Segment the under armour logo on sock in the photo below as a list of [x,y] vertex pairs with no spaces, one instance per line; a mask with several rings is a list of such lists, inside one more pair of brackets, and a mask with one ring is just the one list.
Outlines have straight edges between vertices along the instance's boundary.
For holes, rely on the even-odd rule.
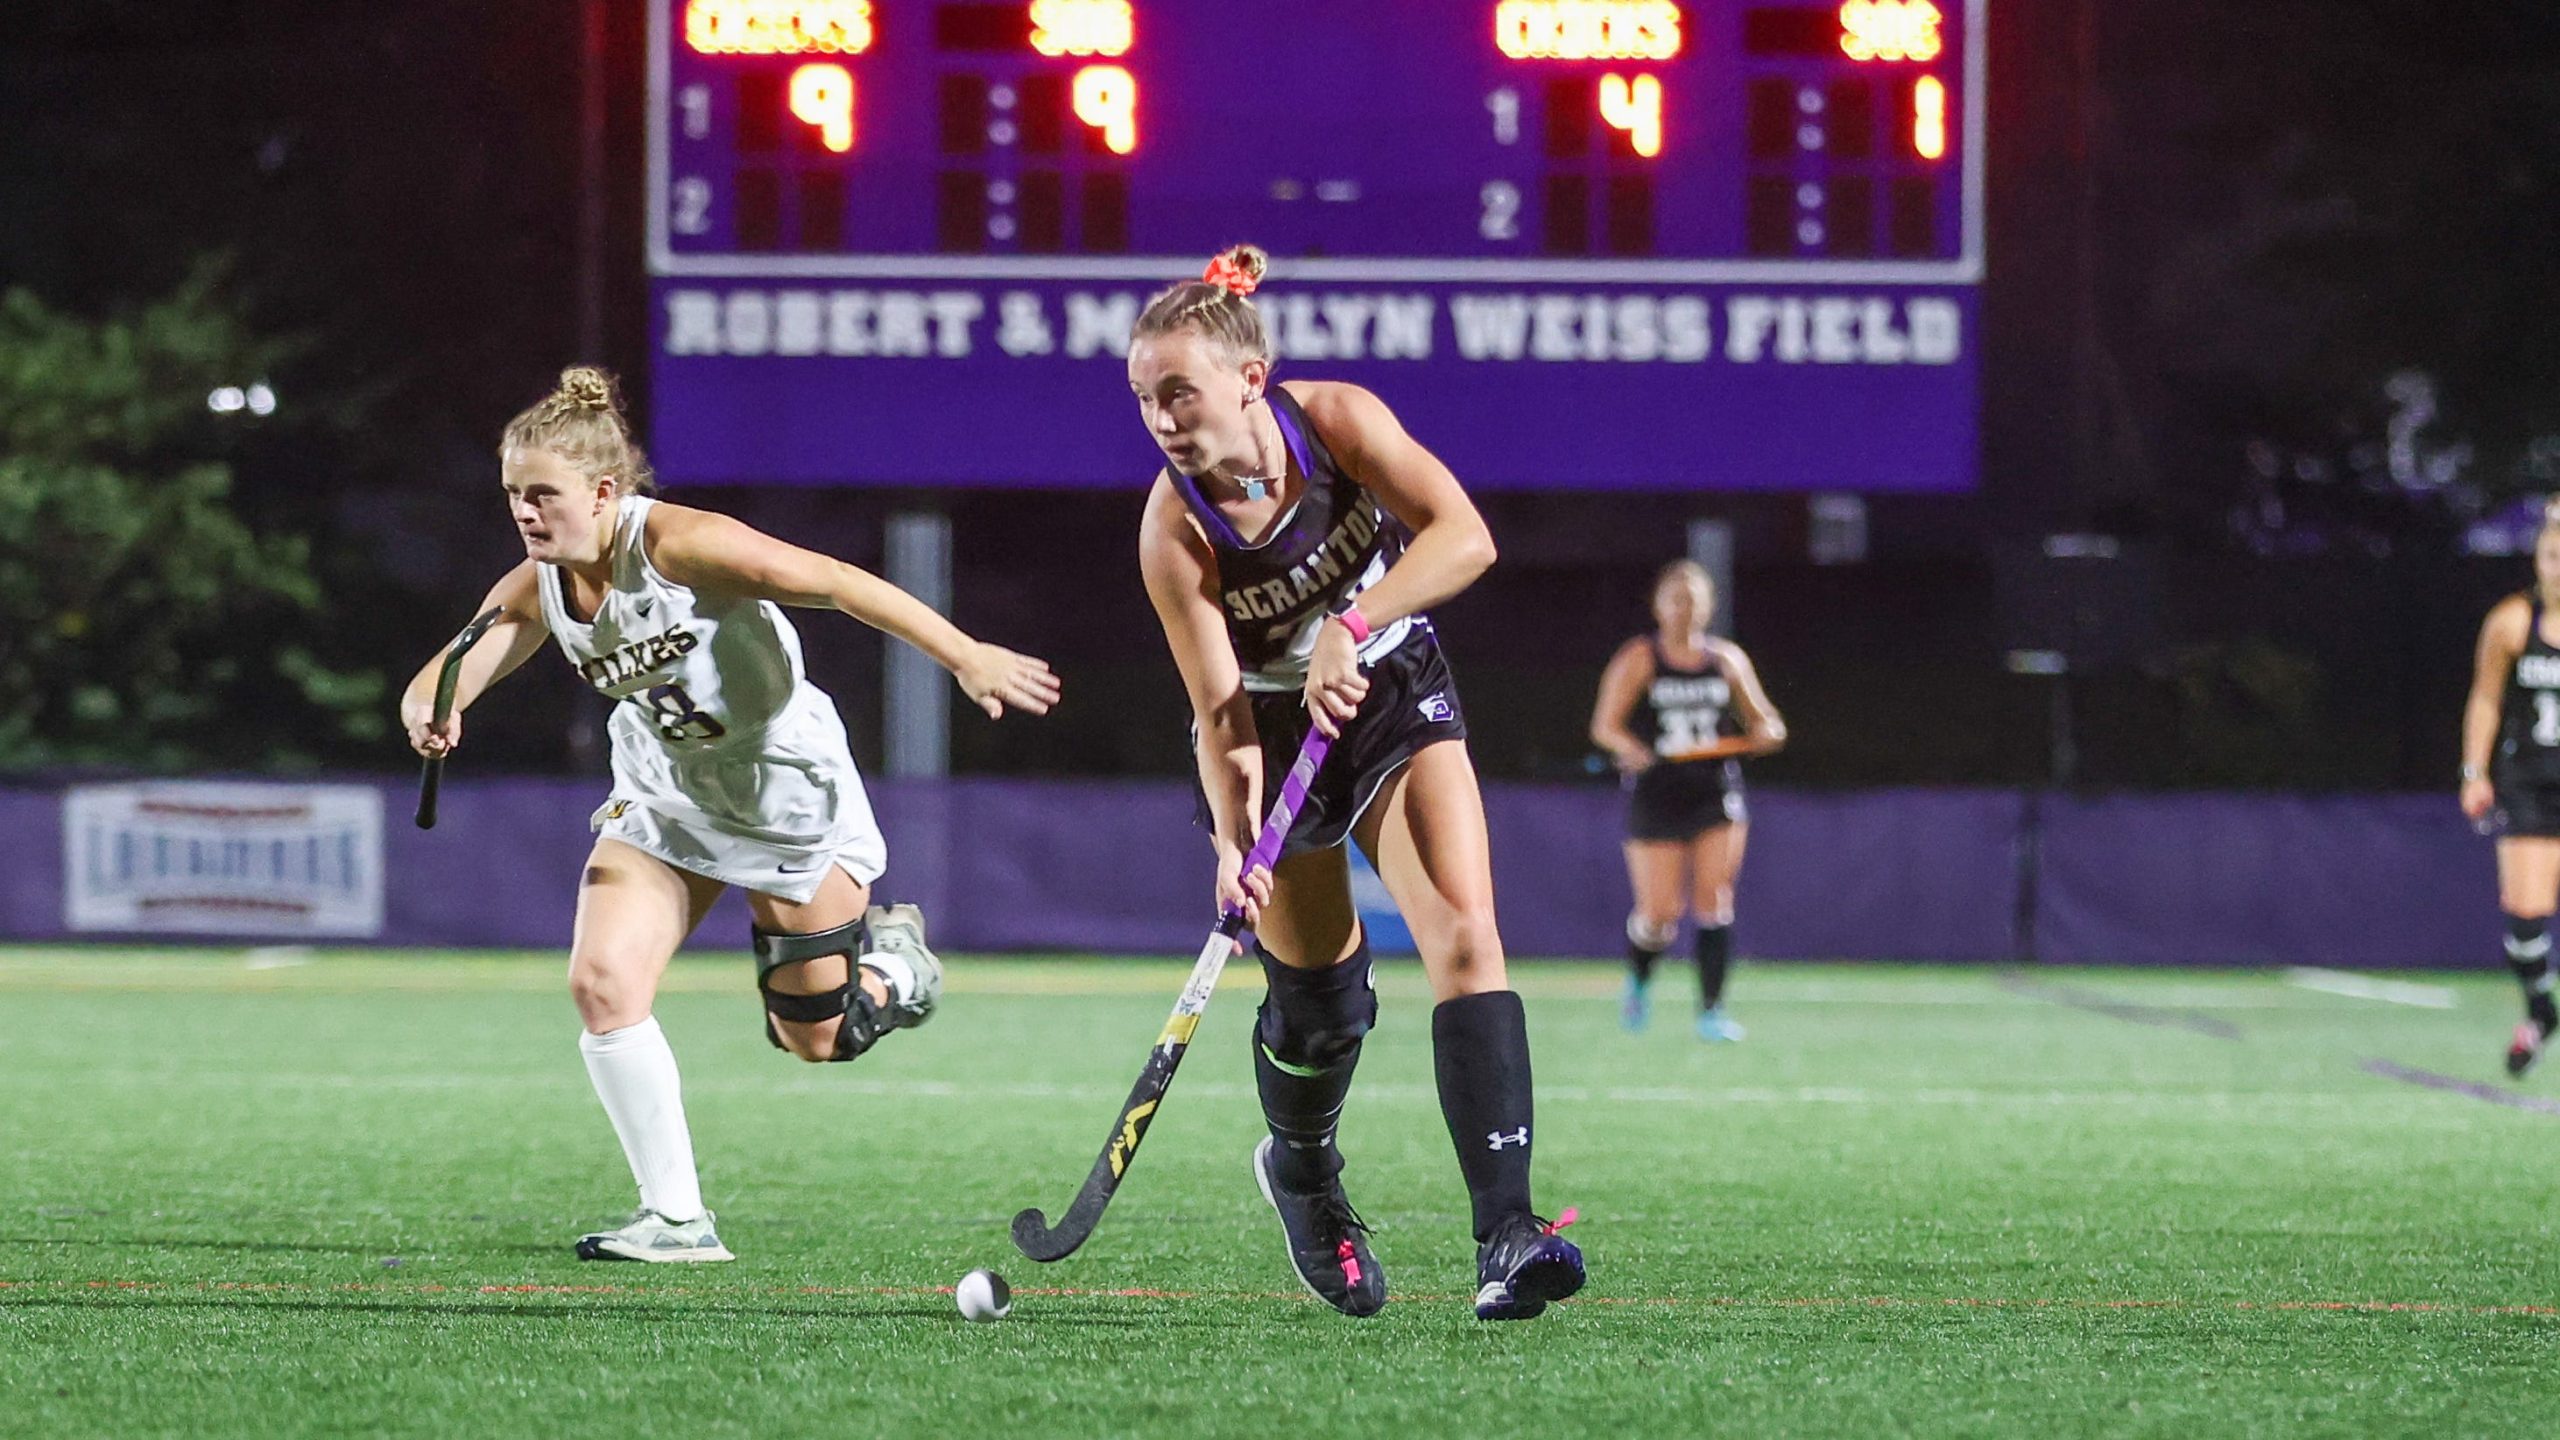
[[1524,1125],[1512,1133],[1491,1132],[1488,1137],[1490,1149],[1497,1151],[1512,1145],[1525,1146],[1529,1143],[1530,1131],[1528,1126]]

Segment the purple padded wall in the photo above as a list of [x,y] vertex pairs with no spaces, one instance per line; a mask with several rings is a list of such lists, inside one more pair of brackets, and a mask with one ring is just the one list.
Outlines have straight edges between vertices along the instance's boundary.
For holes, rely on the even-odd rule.
[[[2036,944],[2041,960],[2071,963],[2290,963],[2377,968],[2481,964],[2497,934],[2492,856],[2442,796],[2327,797],[2179,795],[2042,798]],[[872,792],[892,853],[880,895],[925,906],[936,942],[957,949],[1191,953],[1211,922],[1209,853],[1191,824],[1190,788],[1179,782],[960,780],[875,783]],[[2014,958],[2019,846],[2029,826],[2029,799],[2006,791],[1893,790],[1849,793],[1753,792],[1753,829],[1739,896],[1738,941],[1750,956],[1998,961]],[[439,830],[421,833],[407,823],[414,792],[402,781],[385,782],[386,945],[565,947],[599,781],[458,779],[447,786]],[[1629,895],[1618,846],[1623,803],[1613,790],[1586,786],[1488,785],[1486,794],[1500,922],[1511,954],[1618,956]],[[0,939],[64,939],[59,791],[0,788]],[[743,950],[747,924],[743,901],[726,896],[697,933],[703,948]]]
[[2494,864],[2489,843],[2473,833],[2447,794],[2387,796],[2135,795],[2045,799],[2037,951],[2041,959],[2060,963],[2289,964],[2346,967],[2452,967],[2489,962],[2498,937]]

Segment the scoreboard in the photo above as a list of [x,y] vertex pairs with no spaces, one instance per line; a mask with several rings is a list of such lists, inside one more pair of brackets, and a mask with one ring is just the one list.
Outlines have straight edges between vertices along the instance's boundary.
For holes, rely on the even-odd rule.
[[671,481],[890,485],[1136,486],[1158,463],[1122,379],[1128,328],[1146,297],[1241,239],[1274,254],[1260,303],[1290,376],[1349,379],[1375,388],[1472,487],[1530,489],[1959,491],[1976,481],[1978,291],[1983,273],[1984,0],[652,0],[649,208],[655,453]]

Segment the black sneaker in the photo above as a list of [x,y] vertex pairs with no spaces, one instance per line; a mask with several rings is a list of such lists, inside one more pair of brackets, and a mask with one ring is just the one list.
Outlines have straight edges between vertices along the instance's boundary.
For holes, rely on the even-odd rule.
[[1366,1242],[1369,1228],[1350,1206],[1337,1179],[1315,1193],[1302,1193],[1277,1185],[1270,1168],[1274,1141],[1266,1137],[1254,1151],[1253,1166],[1258,1186],[1282,1221],[1291,1264],[1309,1292],[1344,1314],[1362,1318],[1376,1314],[1388,1299],[1385,1278]]
[[1476,1317],[1483,1320],[1531,1319],[1542,1313],[1550,1301],[1563,1299],[1577,1292],[1585,1282],[1585,1268],[1580,1249],[1555,1233],[1579,1218],[1570,1207],[1552,1224],[1526,1213],[1506,1220],[1479,1250],[1479,1289],[1475,1301]]

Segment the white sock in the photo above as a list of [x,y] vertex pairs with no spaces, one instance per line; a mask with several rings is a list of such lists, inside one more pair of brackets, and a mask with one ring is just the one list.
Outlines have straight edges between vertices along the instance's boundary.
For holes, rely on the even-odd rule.
[[693,1150],[682,1104],[679,1074],[671,1048],[653,1015],[632,1026],[602,1034],[581,1033],[579,1045],[592,1082],[620,1140],[640,1193],[641,1205],[672,1221],[689,1221],[704,1214]]
[[894,1002],[902,1003],[913,999],[917,988],[917,976],[910,962],[901,955],[874,950],[859,957],[858,965],[879,973]]

